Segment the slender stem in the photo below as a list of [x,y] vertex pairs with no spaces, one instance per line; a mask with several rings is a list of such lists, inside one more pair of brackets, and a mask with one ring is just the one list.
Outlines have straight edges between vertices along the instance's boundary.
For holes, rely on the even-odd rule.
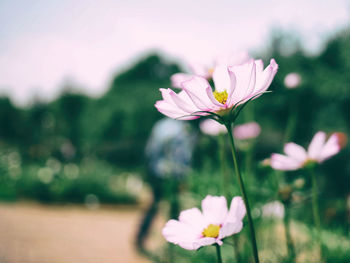
[[290,95],[289,112],[289,116],[285,130],[284,138],[283,139],[284,143],[285,143],[291,140],[294,135],[295,130],[298,118],[298,113],[297,108],[298,110],[297,99],[297,94],[292,94]]
[[319,232],[321,227],[319,211],[317,196],[318,196],[318,190],[316,177],[315,173],[313,169],[310,169],[311,173],[312,181],[312,205],[314,222],[318,232]]
[[285,210],[285,215],[283,220],[284,224],[286,238],[286,242],[288,254],[288,259],[289,257],[290,262],[295,262],[295,258],[296,256],[295,252],[295,248],[293,240],[291,236],[290,225],[290,209],[289,204],[285,204],[284,206]]
[[[222,181],[222,188],[226,198],[228,202],[232,197],[229,192],[229,188],[230,184],[229,175],[227,169],[225,152],[226,146],[225,142],[225,138],[223,134],[220,134],[219,139],[219,148],[220,162]],[[236,260],[236,263],[240,263],[240,256],[238,246],[238,238],[236,235],[232,236],[233,244],[234,255]]]
[[221,250],[220,246],[218,244],[214,245],[216,246],[217,258],[218,258],[217,262],[220,263],[222,263]]
[[229,176],[227,172],[226,158],[225,153],[225,143],[224,139],[225,139],[224,135],[220,134],[219,139],[219,151],[220,161],[220,165],[222,180],[222,189],[228,201],[230,199],[229,192]]
[[311,174],[312,180],[312,207],[313,213],[314,223],[316,227],[317,235],[317,240],[320,250],[321,263],[322,262],[324,262],[323,257],[322,249],[321,234],[321,223],[319,210],[318,201],[318,192],[317,181],[315,173],[314,168],[310,168],[309,170]]
[[243,198],[246,208],[247,212],[248,222],[250,230],[251,240],[255,262],[255,263],[259,263],[259,259],[257,246],[254,227],[253,220],[252,220],[250,208],[247,195],[245,189],[243,182],[238,165],[237,159],[236,157],[236,153],[233,136],[232,135],[232,130],[231,123],[227,124],[225,124],[226,128],[227,128],[231,146],[232,154],[235,170],[235,172]]

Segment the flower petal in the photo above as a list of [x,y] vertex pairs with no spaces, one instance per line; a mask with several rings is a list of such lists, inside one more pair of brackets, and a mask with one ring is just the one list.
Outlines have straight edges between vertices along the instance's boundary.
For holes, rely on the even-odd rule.
[[307,154],[304,148],[299,145],[296,144],[291,142],[292,143],[289,143],[285,144],[284,148],[284,152],[290,157],[299,161],[302,162],[306,161],[307,157]]
[[184,91],[182,91],[178,94],[176,94],[173,90],[169,89],[165,90],[165,91],[169,92],[169,95],[175,104],[181,109],[186,112],[191,113],[195,112],[200,110],[196,107],[195,106],[192,101]]
[[203,214],[205,218],[209,224],[214,224],[219,225],[223,223],[226,217],[228,212],[226,198],[223,196],[212,196],[208,195],[203,201],[202,199],[202,208]]
[[167,116],[171,118],[185,120],[191,120],[199,118],[198,116],[191,116],[186,112],[185,112],[173,105],[163,100],[164,101],[158,101],[155,103],[155,107],[156,107],[158,111]]
[[171,83],[173,87],[178,88],[182,88],[182,86],[181,84],[186,81],[187,81],[193,77],[191,74],[180,73],[176,73],[171,76]]
[[234,74],[236,81],[236,85],[234,90],[230,97],[230,102],[229,106],[236,104],[241,101],[246,97],[247,93],[251,93],[254,89],[255,83],[255,65],[254,60],[251,59],[249,62],[241,65],[229,67],[229,71]]
[[228,70],[227,66],[223,65],[222,65],[215,67],[213,74],[213,79],[215,86],[215,90],[219,92],[222,92],[226,90],[229,94],[229,92],[231,88],[231,79]]
[[292,170],[296,170],[302,167],[302,162],[300,162],[297,160],[288,156],[283,155],[279,154],[272,154],[271,157],[271,167],[277,170],[282,170],[287,171]]
[[274,59],[271,59],[269,64],[264,71],[261,72],[261,67],[263,67],[263,64],[261,60],[256,62],[257,67],[256,84],[255,88],[252,94],[250,95],[254,96],[267,90],[271,83],[278,70],[278,66]]
[[170,104],[163,100],[164,101],[158,101],[155,103],[155,107],[156,107],[158,111],[167,116],[171,118],[185,120],[191,120],[196,119],[199,117],[197,116],[191,116],[186,112],[183,111],[179,109],[175,106],[171,104]]
[[176,244],[185,249],[191,250],[195,250],[199,248],[198,241],[199,238],[200,240],[200,235],[192,228],[188,225],[180,222],[176,220],[169,220],[166,224],[162,231],[162,233],[165,239],[169,242]]
[[198,250],[199,247],[211,245],[217,242],[218,241],[214,238],[210,237],[204,237],[197,239],[193,244],[195,248],[196,246]]
[[325,132],[320,131],[316,133],[311,142],[308,148],[308,157],[314,160],[318,160],[319,157],[322,149],[325,143],[326,137],[326,136]]
[[228,214],[225,220],[225,223],[232,223],[238,221],[242,221],[246,213],[246,208],[243,200],[241,197],[237,196],[238,197],[234,197],[231,202],[230,209],[228,212]]
[[243,222],[241,221],[237,221],[233,223],[229,223],[225,224],[221,227],[218,239],[222,239],[224,238],[240,232],[242,230],[243,226]]
[[201,233],[206,226],[206,222],[204,217],[201,211],[197,208],[190,208],[192,209],[188,209],[181,212],[179,217],[179,221],[188,225],[195,229]]
[[225,126],[221,124],[214,120],[210,119],[206,119],[200,123],[200,130],[205,134],[212,135],[210,136],[215,136],[221,134],[227,133],[227,130]]
[[197,107],[198,108],[202,110],[208,111],[213,109],[217,109],[217,108],[212,102],[207,95],[206,89],[207,91],[208,87],[211,91],[211,89],[210,85],[206,79],[196,76],[194,76],[189,80],[182,83],[182,87]]
[[341,150],[341,146],[339,142],[339,138],[338,138],[337,134],[332,134],[329,138],[328,140],[323,147],[319,155],[319,162],[322,162],[328,159],[336,154]]

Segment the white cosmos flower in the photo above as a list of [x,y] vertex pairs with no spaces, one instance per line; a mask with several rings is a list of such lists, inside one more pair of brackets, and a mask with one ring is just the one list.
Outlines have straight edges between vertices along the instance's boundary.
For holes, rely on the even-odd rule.
[[242,221],[246,213],[246,209],[243,201],[241,197],[233,197],[230,208],[228,211],[226,199],[224,196],[212,196],[208,195],[202,202],[202,212],[197,208],[188,209],[181,212],[178,220],[169,220],[163,229],[162,233],[166,240],[188,250],[195,250],[201,247],[216,244],[222,245],[222,239],[237,233],[241,231],[243,227],[243,223]]

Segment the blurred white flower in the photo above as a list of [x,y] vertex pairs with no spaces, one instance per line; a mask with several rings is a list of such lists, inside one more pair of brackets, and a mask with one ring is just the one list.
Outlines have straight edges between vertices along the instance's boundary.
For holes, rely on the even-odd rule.
[[273,201],[275,202],[270,202],[262,206],[262,216],[265,217],[276,218],[281,219],[284,217],[285,211],[284,206],[281,202],[277,201]]
[[297,73],[291,73],[287,74],[284,80],[284,84],[287,88],[291,89],[295,88],[299,86],[301,82],[301,78],[299,74]]
[[79,168],[76,164],[70,163],[65,165],[63,171],[64,169],[64,172],[65,176],[69,179],[74,179],[78,178],[79,174]]
[[226,133],[227,131],[226,127],[223,125],[214,120],[210,119],[206,119],[200,123],[200,130],[205,134],[213,136],[217,136],[217,135]]
[[233,135],[236,139],[241,140],[253,139],[259,136],[261,129],[259,124],[255,122],[250,122],[244,124],[235,126],[233,130]]
[[213,64],[209,66],[198,63],[193,63],[189,64],[190,70],[190,74],[184,73],[177,73],[171,76],[171,82],[173,87],[178,88],[182,88],[182,82],[190,80],[194,75],[203,77],[208,80],[212,79],[215,66],[227,66],[225,67],[239,65],[245,63],[249,61],[251,57],[245,50],[240,52],[233,52],[229,54],[225,54],[218,56]]
[[93,210],[95,210],[99,208],[100,206],[99,198],[94,194],[88,194],[87,196],[86,194],[85,201],[85,205],[88,209]]
[[43,167],[45,168],[40,168],[38,171],[38,177],[43,183],[48,184],[53,180],[53,174],[54,176],[52,169],[48,167]]

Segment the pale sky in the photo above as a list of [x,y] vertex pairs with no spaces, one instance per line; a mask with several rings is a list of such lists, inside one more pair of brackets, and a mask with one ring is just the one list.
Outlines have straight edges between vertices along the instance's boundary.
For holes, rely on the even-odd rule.
[[279,29],[299,34],[306,49],[314,52],[321,49],[325,40],[350,23],[350,6],[348,0],[251,0],[243,1],[223,0],[219,1],[197,0],[180,0],[174,1],[156,0],[34,0],[0,0],[0,94],[8,94],[17,105],[25,105],[35,96],[47,100],[54,98],[66,82],[70,81],[78,84],[85,93],[92,95],[101,95],[108,87],[113,75],[134,62],[141,55],[145,54],[150,50],[159,50],[178,61],[201,62],[211,62],[216,55],[237,50],[261,50],[268,44],[272,29]]

